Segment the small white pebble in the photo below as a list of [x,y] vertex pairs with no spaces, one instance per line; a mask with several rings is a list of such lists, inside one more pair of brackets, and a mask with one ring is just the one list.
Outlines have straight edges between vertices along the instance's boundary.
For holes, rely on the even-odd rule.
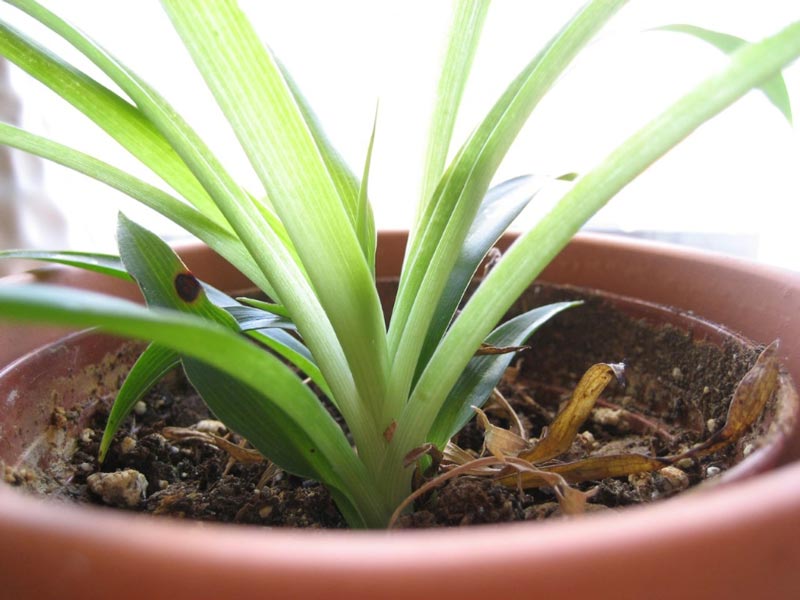
[[673,379],[677,380],[681,380],[683,378],[683,374],[680,368],[678,367],[674,367],[671,374]]
[[141,416],[146,412],[147,406],[145,402],[140,400],[135,403],[133,410],[136,415]]
[[710,387],[705,385],[702,392],[704,396],[705,395],[709,394],[711,391]]
[[657,471],[661,475],[671,491],[678,491],[686,489],[689,487],[689,477],[685,472],[678,468],[673,466],[669,466]]
[[94,436],[94,432],[91,428],[86,428],[81,431],[80,438],[83,443],[87,443],[91,442]]
[[743,455],[746,456],[750,455],[755,449],[755,445],[751,443],[747,443],[743,449]]
[[136,448],[137,444],[136,440],[130,436],[126,436],[120,443],[120,452],[123,454],[128,454]]
[[579,442],[586,450],[590,450],[594,449],[597,445],[595,438],[590,431],[585,431],[578,434],[577,438]]
[[201,432],[210,433],[217,435],[223,435],[228,432],[226,426],[218,420],[206,419],[200,421],[194,425],[194,429]]
[[181,472],[180,475],[181,478],[186,478],[188,477],[188,473],[186,472]]
[[713,477],[717,475],[721,472],[721,468],[714,466],[710,466],[706,468],[706,476],[709,477]]
[[711,418],[713,419],[708,419],[707,423],[706,424],[707,430],[709,433],[713,433],[716,431],[717,427],[717,423],[716,419]]
[[135,507],[144,499],[148,484],[146,477],[141,473],[133,469],[124,469],[126,470],[110,473],[94,473],[87,478],[87,483],[91,491],[102,499],[104,503],[112,506]]
[[620,424],[621,411],[618,409],[614,409],[602,407],[600,408],[595,408],[592,412],[592,420],[598,424],[608,426],[616,426]]
[[79,465],[79,469],[84,472],[89,473],[93,471],[94,470],[93,466],[89,463],[88,462],[84,462]]

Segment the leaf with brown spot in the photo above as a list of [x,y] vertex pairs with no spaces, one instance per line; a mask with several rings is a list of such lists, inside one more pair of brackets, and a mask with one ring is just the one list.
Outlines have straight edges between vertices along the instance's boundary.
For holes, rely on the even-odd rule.
[[391,442],[394,436],[395,431],[397,427],[397,422],[393,419],[389,426],[384,430],[383,435],[384,438],[387,443]]
[[589,368],[581,379],[567,404],[531,451],[520,454],[520,457],[534,464],[540,463],[561,455],[569,449],[579,430],[589,415],[594,406],[597,399],[612,379],[621,379],[624,369],[624,364],[616,364],[598,363]]

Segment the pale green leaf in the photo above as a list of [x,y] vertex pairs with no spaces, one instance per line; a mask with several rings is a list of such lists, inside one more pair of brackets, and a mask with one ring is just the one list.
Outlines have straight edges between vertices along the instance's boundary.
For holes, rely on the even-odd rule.
[[[226,0],[212,3],[183,0],[179,2],[167,0],[164,4],[173,23],[235,132],[287,230],[342,347],[360,395],[377,399],[383,396],[386,370],[385,329],[381,307],[368,265],[336,187],[300,109],[273,56],[261,43],[250,24],[234,2]],[[290,312],[293,307],[280,295]],[[302,332],[301,321],[292,313]]]
[[132,280],[117,256],[95,253],[71,251],[10,250],[0,251],[0,258],[34,260],[76,267],[126,280]]
[[512,82],[454,159],[418,224],[419,231],[413,236],[404,267],[389,329],[389,353],[393,362],[389,386],[390,405],[399,410],[409,394],[422,344],[459,253],[495,171],[532,111],[579,52],[626,0],[594,0],[581,9]]
[[[725,33],[711,30],[696,26],[685,24],[675,24],[656,28],[655,30],[676,32],[688,34],[709,44],[729,55],[748,42],[741,38]],[[790,124],[792,121],[791,103],[782,73],[778,73],[758,87],[772,104],[782,113]]]
[[421,195],[416,222],[425,211],[443,174],[459,107],[479,42],[489,5],[489,0],[464,0],[453,2],[453,16],[437,89],[435,102],[429,126],[428,139],[421,183]]
[[422,440],[418,429],[440,410],[441,401],[456,382],[475,349],[520,294],[563,247],[578,229],[617,192],[694,130],[756,86],[773,76],[800,55],[800,21],[761,42],[743,47],[732,55],[730,64],[720,72],[705,80],[623,143],[595,168],[585,175],[533,229],[519,238],[489,275],[467,304],[430,361],[400,419],[395,438],[396,444],[386,462],[402,461],[402,452],[418,446]]
[[65,62],[9,26],[0,22],[0,54],[39,80],[88,117],[219,226],[227,229],[227,224],[206,192],[166,140],[137,108],[113,92]]

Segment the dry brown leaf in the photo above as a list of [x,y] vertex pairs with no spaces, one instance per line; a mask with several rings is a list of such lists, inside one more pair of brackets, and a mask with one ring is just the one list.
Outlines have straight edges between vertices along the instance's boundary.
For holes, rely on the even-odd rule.
[[745,375],[735,389],[727,414],[725,425],[707,440],[674,459],[702,457],[717,451],[738,439],[753,425],[778,387],[779,365],[777,354],[779,344],[776,340],[760,354],[755,364]]
[[613,378],[621,379],[625,365],[617,364],[598,363],[590,367],[581,379],[568,402],[532,450],[522,453],[520,457],[534,464],[540,463],[558,456],[564,453],[569,449],[579,430],[589,415],[598,397]]
[[477,356],[506,354],[530,349],[530,346],[514,346],[498,347],[483,343],[475,354]]
[[[500,409],[506,416],[510,422],[510,430],[522,438],[527,440],[528,436],[524,426],[518,414],[511,406],[507,400],[497,388],[494,388],[490,397],[490,403]],[[487,406],[487,411],[490,409]]]
[[[568,483],[578,483],[659,470],[672,463],[672,459],[665,459],[636,454],[615,455],[592,457],[568,463],[542,467],[537,470],[542,473],[561,475]],[[509,487],[520,486],[525,489],[547,486],[551,486],[550,479],[537,473],[524,472],[520,475],[512,473],[510,469],[505,469],[501,474],[500,482]]]
[[226,452],[230,457],[239,462],[245,464],[255,464],[264,462],[266,459],[256,450],[241,447],[221,437],[211,433],[196,430],[188,428],[174,427],[164,427],[161,433],[168,439],[175,441],[194,441],[212,445]]
[[492,455],[499,459],[510,456],[518,456],[520,453],[530,449],[531,445],[526,439],[509,430],[498,427],[490,423],[485,413],[479,408],[473,406],[473,410],[476,412],[479,425],[484,429],[484,446]]

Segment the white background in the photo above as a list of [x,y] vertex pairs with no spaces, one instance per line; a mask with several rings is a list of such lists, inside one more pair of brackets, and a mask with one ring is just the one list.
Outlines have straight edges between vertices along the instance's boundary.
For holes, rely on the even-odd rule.
[[[409,224],[417,197],[421,158],[442,46],[450,17],[449,1],[295,0],[291,2],[242,2],[258,31],[291,70],[334,142],[357,173],[361,171],[377,99],[381,101],[370,191],[380,228],[403,228]],[[724,55],[712,47],[681,34],[644,31],[662,24],[691,23],[756,40],[800,17],[800,2],[771,0],[742,1],[641,0],[626,6],[538,107],[497,176],[497,181],[524,173],[586,172],[620,141],[705,76],[726,64]],[[590,224],[595,228],[638,232],[708,234],[707,244],[800,271],[800,244],[797,231],[800,214],[800,138],[777,111],[756,91],[706,125],[617,196]],[[256,193],[260,187],[157,2],[151,0],[61,1],[46,3],[90,34],[162,92],[214,148],[233,173]],[[582,2],[497,0],[490,11],[453,141],[460,144],[513,77]],[[178,235],[175,229],[111,190],[53,165],[44,170],[48,193],[69,217],[69,242],[74,248],[112,251],[115,216],[120,207],[135,219],[146,221],[164,235]],[[79,113],[21,72],[12,81],[25,102],[25,127],[100,157],[155,183],[145,170]],[[2,15],[92,74],[106,81],[71,49],[3,6]],[[800,66],[794,65],[785,75],[800,120]],[[557,184],[532,205],[521,226],[563,191]],[[745,247],[728,247],[724,239],[745,240]]]

